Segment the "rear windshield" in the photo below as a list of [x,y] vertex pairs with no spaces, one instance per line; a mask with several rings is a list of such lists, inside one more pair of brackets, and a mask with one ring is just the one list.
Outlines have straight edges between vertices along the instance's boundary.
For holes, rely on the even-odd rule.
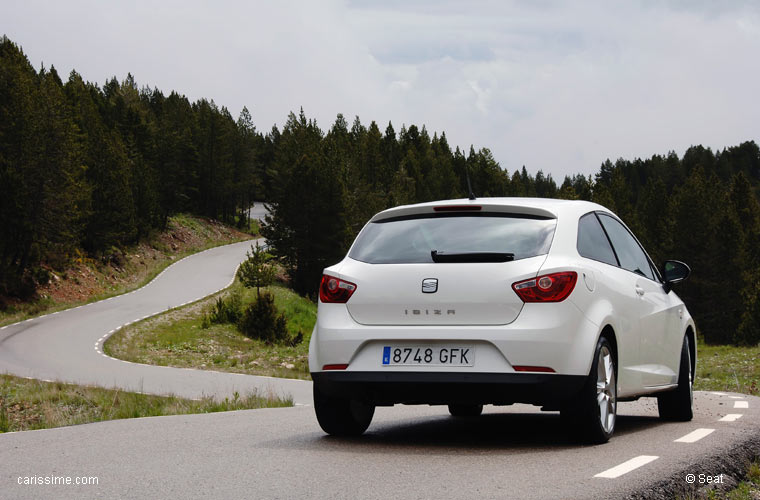
[[394,263],[432,263],[431,251],[444,252],[448,254],[490,252],[513,253],[516,260],[547,254],[551,244],[557,220],[522,215],[491,213],[474,214],[438,214],[399,218],[369,223],[359,235],[349,254],[350,258],[371,264]]

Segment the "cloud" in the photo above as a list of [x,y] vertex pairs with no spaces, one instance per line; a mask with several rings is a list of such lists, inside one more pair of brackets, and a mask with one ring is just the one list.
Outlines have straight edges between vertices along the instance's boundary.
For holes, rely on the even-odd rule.
[[[466,46],[473,42],[493,56],[487,58],[422,60],[415,65],[417,75],[406,95],[409,112],[424,118],[431,130],[444,126],[453,143],[489,145],[502,166],[512,170],[526,164],[531,171],[541,169],[557,177],[576,172],[593,173],[606,158],[639,157],[675,150],[681,152],[691,144],[722,147],[758,137],[760,128],[754,119],[760,107],[751,97],[760,80],[760,68],[750,62],[760,46],[752,31],[758,21],[758,9],[749,3],[726,6],[709,2],[697,4],[626,3],[611,9],[607,3],[574,3],[570,5],[549,2],[541,4],[457,4],[438,12],[396,6],[371,14],[382,25],[402,16],[390,45],[399,49],[415,43],[428,43],[439,48],[453,38]],[[368,40],[368,47],[384,46],[382,34]],[[469,86],[471,93],[461,91]]]
[[98,81],[132,72],[139,83],[187,94],[191,99],[212,98],[235,114],[247,104],[259,129],[266,130],[274,123],[283,123],[289,111],[301,108],[327,130],[338,112],[381,124],[426,124],[429,131],[445,131],[451,145],[489,147],[500,164],[511,171],[524,165],[531,171],[544,170],[560,180],[565,174],[594,172],[605,158],[648,156],[700,143],[717,148],[760,137],[756,91],[760,86],[760,67],[755,62],[760,49],[760,9],[752,2],[563,2],[439,1],[347,2],[337,1],[254,4],[247,2],[140,2],[125,4],[110,2],[13,2],[6,7],[0,29],[24,48],[34,65],[54,63],[63,75],[75,67],[86,79]]

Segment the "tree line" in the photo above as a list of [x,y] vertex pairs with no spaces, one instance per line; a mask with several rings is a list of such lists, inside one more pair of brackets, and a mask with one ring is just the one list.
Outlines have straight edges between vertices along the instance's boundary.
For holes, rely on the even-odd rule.
[[271,186],[268,199],[271,213],[263,233],[288,268],[295,289],[304,294],[315,294],[323,268],[341,260],[359,230],[370,217],[382,209],[402,204],[468,196],[466,172],[477,197],[509,196],[581,199],[596,202],[614,211],[633,230],[658,266],[666,259],[684,259],[692,268],[692,277],[676,288],[695,318],[700,332],[709,343],[757,344],[760,339],[760,148],[753,140],[716,152],[701,146],[690,147],[680,159],[674,152],[645,159],[605,161],[594,176],[566,176],[559,186],[550,175],[531,175],[523,168],[510,173],[500,167],[487,148],[465,152],[449,146],[445,133],[431,135],[414,125],[395,131],[390,123],[383,133],[374,121],[364,126],[357,117],[350,127],[341,114],[326,133],[302,112],[297,116],[291,113],[276,141],[269,169]]
[[60,267],[80,252],[108,258],[114,248],[129,244],[166,225],[168,216],[183,211],[243,225],[247,222],[247,209],[255,197],[262,197],[263,162],[256,156],[264,152],[266,139],[255,130],[250,113],[244,108],[236,121],[227,109],[205,99],[192,103],[174,91],[167,96],[158,89],[139,88],[131,75],[120,82],[114,77],[101,87],[86,81],[74,70],[64,83],[54,68],[35,70],[17,45],[4,36],[0,41],[0,243],[0,295],[29,296],[46,274],[40,263]]
[[286,268],[296,292],[314,296],[323,268],[340,260],[365,222],[377,211],[401,204],[467,196],[467,171],[476,196],[533,196],[592,200],[612,209],[632,228],[657,264],[668,258],[679,258],[692,265],[692,277],[678,288],[706,341],[756,344],[760,339],[760,150],[752,140],[717,152],[701,146],[690,147],[680,159],[674,152],[645,159],[606,161],[594,176],[566,176],[560,184],[540,170],[533,176],[523,167],[510,173],[501,168],[487,148],[452,149],[444,132],[430,134],[424,126],[380,127],[374,121],[365,126],[357,116],[351,124],[340,114],[326,132],[303,112],[290,114],[284,126],[261,133],[245,107],[236,121],[227,110],[204,98],[192,103],[183,95],[138,86],[131,76],[120,82],[114,77],[101,87],[86,81],[74,70],[64,83],[54,68],[35,70],[19,47],[5,37],[0,42],[0,210],[0,295],[29,296],[46,276],[45,266],[62,266],[80,252],[106,259],[113,250],[165,226],[168,216],[183,211],[244,225],[252,199],[268,199],[271,214],[262,232]]

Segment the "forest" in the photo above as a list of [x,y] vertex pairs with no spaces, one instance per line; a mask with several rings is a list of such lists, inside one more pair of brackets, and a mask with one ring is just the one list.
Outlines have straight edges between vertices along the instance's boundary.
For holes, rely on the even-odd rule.
[[673,151],[643,159],[605,161],[593,176],[571,175],[558,182],[540,170],[533,175],[524,167],[511,173],[502,168],[487,148],[452,149],[444,132],[430,134],[424,125],[380,126],[375,122],[347,121],[341,113],[325,131],[302,111],[289,114],[283,127],[259,132],[245,107],[236,120],[227,109],[203,98],[193,103],[180,93],[139,86],[131,75],[120,81],[115,76],[99,87],[72,70],[65,82],[53,67],[36,70],[18,45],[4,36],[0,42],[0,308],[4,297],[33,298],[37,286],[49,278],[49,270],[60,268],[81,255],[106,260],[118,249],[163,228],[171,214],[190,213],[244,226],[252,200],[267,200],[271,214],[261,231],[289,274],[294,290],[313,297],[323,268],[340,260],[367,219],[381,209],[402,204],[466,196],[468,172],[476,196],[533,196],[591,200],[612,209],[634,231],[657,265],[667,258],[683,260],[693,268],[691,278],[676,289],[694,315],[699,332],[706,342],[756,345],[760,340],[760,147],[752,140],[717,151],[696,144],[680,157]]

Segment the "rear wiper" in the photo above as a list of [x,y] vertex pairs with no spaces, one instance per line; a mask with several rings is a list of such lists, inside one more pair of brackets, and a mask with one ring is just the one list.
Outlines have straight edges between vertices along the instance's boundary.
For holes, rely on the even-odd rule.
[[493,263],[514,261],[514,253],[494,252],[473,252],[453,253],[439,252],[436,250],[432,250],[431,253],[432,260],[436,263]]

